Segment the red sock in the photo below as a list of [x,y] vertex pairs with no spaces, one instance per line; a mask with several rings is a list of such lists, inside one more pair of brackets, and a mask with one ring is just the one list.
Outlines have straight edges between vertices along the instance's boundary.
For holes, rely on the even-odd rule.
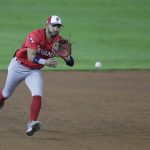
[[32,120],[36,121],[38,117],[41,107],[41,96],[33,96],[32,99],[33,97],[30,109],[30,119],[32,122]]
[[2,94],[2,90],[0,93],[0,103],[4,102],[5,98],[6,99]]

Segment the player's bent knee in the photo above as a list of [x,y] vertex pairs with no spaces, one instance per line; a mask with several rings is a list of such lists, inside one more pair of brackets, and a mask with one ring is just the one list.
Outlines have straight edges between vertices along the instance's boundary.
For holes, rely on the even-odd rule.
[[4,91],[2,91],[2,94],[5,99],[6,99],[12,95],[12,93]]

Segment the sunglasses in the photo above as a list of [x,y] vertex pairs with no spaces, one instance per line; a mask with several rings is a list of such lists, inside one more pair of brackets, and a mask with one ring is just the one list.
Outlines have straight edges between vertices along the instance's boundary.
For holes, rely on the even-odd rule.
[[53,27],[57,27],[59,28],[63,25],[59,24],[52,24]]

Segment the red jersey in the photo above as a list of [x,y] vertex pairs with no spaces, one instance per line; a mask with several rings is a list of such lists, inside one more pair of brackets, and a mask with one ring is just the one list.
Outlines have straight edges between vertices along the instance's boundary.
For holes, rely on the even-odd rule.
[[25,41],[20,49],[16,52],[16,56],[19,61],[26,66],[31,68],[34,69],[39,69],[45,66],[41,64],[37,64],[33,62],[28,60],[27,55],[27,47],[32,48],[30,49],[35,49],[36,51],[36,56],[40,56],[38,57],[45,59],[51,58],[57,56],[52,52],[51,48],[52,50],[52,45],[57,41],[62,38],[60,35],[57,35],[53,40],[49,42],[48,40],[47,42],[46,36],[45,29],[38,29],[34,31],[29,33],[27,36]]

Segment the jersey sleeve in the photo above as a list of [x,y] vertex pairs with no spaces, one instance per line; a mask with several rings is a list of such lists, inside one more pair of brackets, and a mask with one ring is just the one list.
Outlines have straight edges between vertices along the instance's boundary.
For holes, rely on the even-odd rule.
[[40,44],[40,40],[41,42],[40,36],[38,32],[32,32],[28,34],[26,38],[25,45],[25,47],[28,47],[36,50],[36,48],[37,50]]

